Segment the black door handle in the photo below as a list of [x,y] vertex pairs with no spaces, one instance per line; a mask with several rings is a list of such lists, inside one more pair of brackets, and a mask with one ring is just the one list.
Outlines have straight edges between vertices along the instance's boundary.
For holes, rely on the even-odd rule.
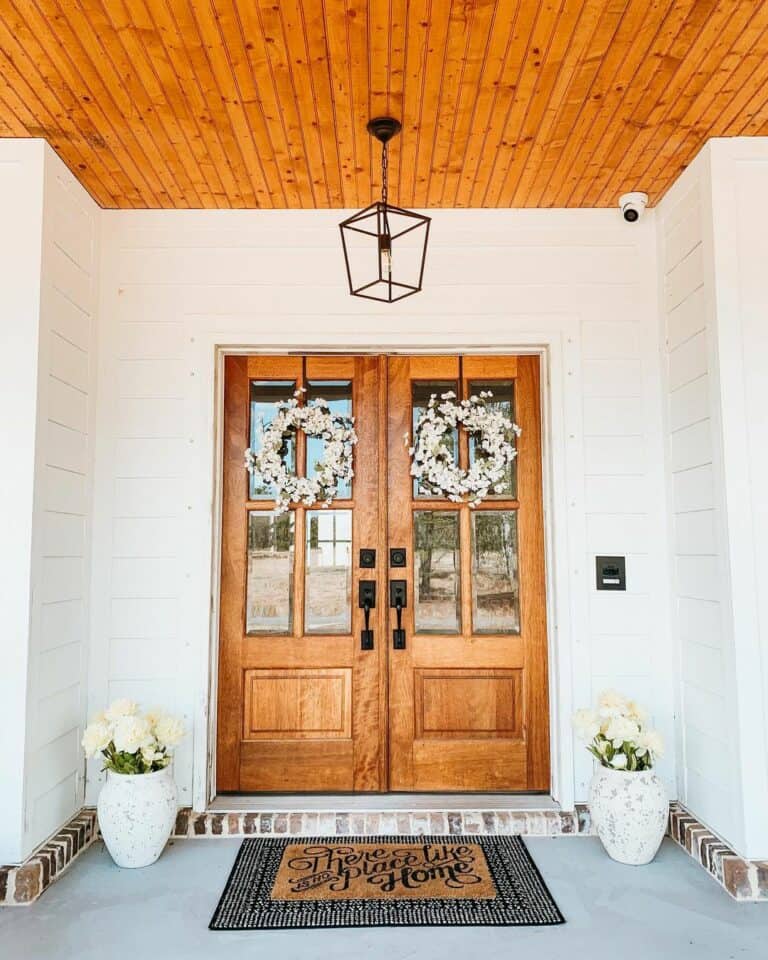
[[364,628],[361,632],[361,650],[370,650],[374,649],[374,634],[372,629],[370,629],[370,612],[376,605],[376,581],[372,580],[359,580],[359,607],[363,609],[364,613]]
[[402,626],[402,611],[407,605],[407,581],[403,580],[390,580],[390,607],[396,609],[396,626],[393,630],[393,649],[401,650],[406,648],[406,637],[404,628]]

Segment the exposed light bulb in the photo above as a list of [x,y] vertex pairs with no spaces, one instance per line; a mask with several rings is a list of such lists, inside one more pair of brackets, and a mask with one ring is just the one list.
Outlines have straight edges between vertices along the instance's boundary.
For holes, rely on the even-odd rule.
[[381,234],[379,237],[379,249],[381,260],[382,273],[391,277],[392,269],[392,251],[391,238],[389,234]]

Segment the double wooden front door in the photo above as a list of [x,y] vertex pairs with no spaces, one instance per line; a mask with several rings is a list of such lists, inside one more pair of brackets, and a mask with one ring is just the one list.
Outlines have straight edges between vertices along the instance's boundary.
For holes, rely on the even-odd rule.
[[[549,787],[549,730],[542,515],[539,360],[531,356],[327,356],[228,356],[225,363],[220,644],[218,691],[217,788],[219,792],[463,791],[547,791]],[[523,430],[516,440],[518,455],[501,488],[476,508],[423,494],[411,476],[406,437],[430,396],[451,390],[464,397],[486,389]],[[355,416],[354,480],[327,508],[298,506],[276,517],[270,493],[244,470],[243,455],[278,402],[301,388],[307,401],[323,397],[334,410]],[[286,458],[301,476],[312,470],[322,452],[322,441],[299,434],[288,444]],[[366,621],[360,593],[375,584],[375,606],[369,613],[373,644],[360,640]],[[474,440],[461,430],[453,441],[462,468],[472,461]],[[399,595],[405,602],[400,612],[393,605]],[[394,638],[399,613],[403,634]]]

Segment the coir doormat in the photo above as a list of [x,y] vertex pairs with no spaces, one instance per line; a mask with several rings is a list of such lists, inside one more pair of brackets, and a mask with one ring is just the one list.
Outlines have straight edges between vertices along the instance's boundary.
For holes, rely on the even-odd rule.
[[553,925],[564,921],[521,837],[387,837],[313,838],[261,838],[244,840],[209,928],[213,930],[233,930],[376,926]]

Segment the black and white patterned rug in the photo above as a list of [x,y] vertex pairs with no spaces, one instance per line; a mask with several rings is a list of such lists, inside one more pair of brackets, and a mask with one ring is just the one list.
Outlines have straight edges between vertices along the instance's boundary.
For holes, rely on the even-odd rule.
[[257,838],[244,840],[210,925],[210,930],[237,930],[385,926],[456,926],[460,925],[525,926],[563,924],[564,920],[521,837],[380,836],[374,837]]

